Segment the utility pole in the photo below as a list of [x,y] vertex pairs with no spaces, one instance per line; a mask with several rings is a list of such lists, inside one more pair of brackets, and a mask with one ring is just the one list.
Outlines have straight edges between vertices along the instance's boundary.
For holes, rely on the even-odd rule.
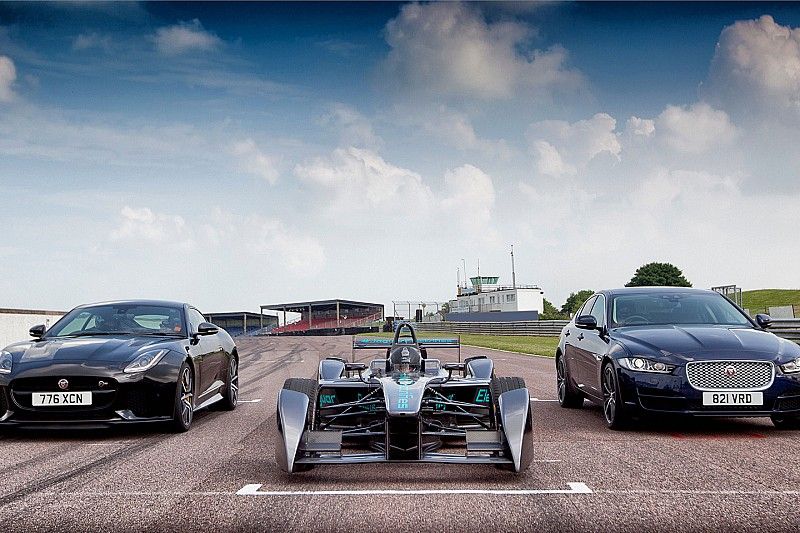
[[467,288],[467,280],[468,280],[465,263],[465,259],[463,257],[462,259],[462,263],[464,275],[464,282],[465,280],[464,288]]
[[515,268],[514,261],[514,256],[513,243],[511,246],[511,253],[512,273],[512,286],[515,291],[516,289]]
[[480,274],[480,261],[478,257],[477,262],[477,267],[478,287],[478,292],[481,292],[482,282],[482,280]]

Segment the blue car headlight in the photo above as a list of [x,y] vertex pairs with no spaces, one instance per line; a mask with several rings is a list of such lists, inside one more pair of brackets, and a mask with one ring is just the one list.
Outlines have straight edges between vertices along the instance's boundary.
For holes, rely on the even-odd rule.
[[11,353],[7,351],[2,351],[0,354],[0,374],[8,374],[11,372],[13,364],[13,358]]
[[166,348],[161,350],[154,350],[143,353],[134,359],[124,370],[125,373],[134,373],[146,371],[156,365],[168,351]]
[[799,357],[791,361],[779,366],[784,373],[788,374],[800,372],[800,357]]
[[675,365],[671,365],[660,361],[654,361],[643,357],[636,356],[632,357],[622,358],[619,361],[622,367],[632,371],[669,374],[675,369]]

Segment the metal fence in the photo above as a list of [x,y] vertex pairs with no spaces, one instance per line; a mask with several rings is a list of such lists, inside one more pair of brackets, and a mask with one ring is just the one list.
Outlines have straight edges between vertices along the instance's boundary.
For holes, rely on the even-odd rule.
[[421,323],[416,325],[417,329],[424,331],[502,335],[551,336],[558,336],[569,321],[563,320],[555,320],[553,321],[526,321],[504,322],[455,322]]
[[770,327],[770,331],[781,337],[797,342],[800,342],[800,319],[773,319],[772,326]]
[[[421,331],[505,335],[548,336],[559,336],[563,327],[569,323],[565,320],[555,320],[553,321],[529,321],[507,322],[456,322],[420,323],[415,326]],[[770,331],[781,337],[800,343],[800,319],[774,319]]]

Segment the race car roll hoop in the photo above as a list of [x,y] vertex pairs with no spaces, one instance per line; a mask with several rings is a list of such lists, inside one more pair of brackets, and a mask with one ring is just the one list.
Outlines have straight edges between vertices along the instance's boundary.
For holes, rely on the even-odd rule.
[[289,378],[279,393],[277,405],[278,438],[276,444],[276,462],[281,469],[289,473],[307,470],[318,464],[348,464],[382,462],[489,464],[517,472],[525,471],[532,459],[532,418],[529,393],[521,377],[495,377],[492,360],[484,356],[469,357],[462,362],[444,363],[428,356],[428,349],[461,348],[457,339],[418,339],[412,325],[404,323],[397,328],[393,339],[371,338],[353,340],[353,350],[385,350],[385,357],[372,360],[369,365],[331,357],[320,361],[318,379]]

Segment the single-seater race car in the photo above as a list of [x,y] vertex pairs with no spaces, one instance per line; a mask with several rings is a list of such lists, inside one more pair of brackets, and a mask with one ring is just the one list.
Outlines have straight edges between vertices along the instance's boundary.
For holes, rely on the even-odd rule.
[[[404,323],[397,328],[393,339],[370,338],[353,340],[353,350],[385,349],[385,357],[372,360],[369,364],[328,357],[320,362],[318,379],[289,378],[279,393],[277,405],[278,437],[276,443],[276,462],[281,469],[289,473],[307,470],[318,464],[348,464],[384,462],[490,464],[516,472],[524,471],[533,459],[530,396],[523,379],[518,377],[495,377],[492,360],[484,356],[470,357],[461,362],[459,341],[454,339],[418,339],[412,325]],[[428,349],[459,348],[459,362],[445,363],[428,356]]]

